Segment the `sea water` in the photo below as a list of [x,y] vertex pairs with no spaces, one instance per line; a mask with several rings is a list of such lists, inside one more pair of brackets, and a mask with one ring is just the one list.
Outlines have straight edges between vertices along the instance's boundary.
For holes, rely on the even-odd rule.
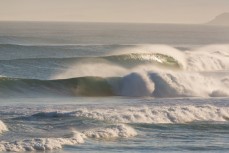
[[100,23],[56,23],[34,22],[0,22],[0,29],[0,152],[12,152],[39,151],[67,153],[76,152],[221,152],[229,152],[229,76],[229,32],[228,27],[201,25],[134,24]]

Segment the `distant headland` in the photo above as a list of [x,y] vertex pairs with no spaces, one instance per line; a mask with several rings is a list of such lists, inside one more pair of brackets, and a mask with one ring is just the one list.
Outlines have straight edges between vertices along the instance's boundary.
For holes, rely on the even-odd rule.
[[223,13],[215,17],[214,19],[207,23],[207,24],[212,25],[216,25],[229,26],[229,12],[225,13]]

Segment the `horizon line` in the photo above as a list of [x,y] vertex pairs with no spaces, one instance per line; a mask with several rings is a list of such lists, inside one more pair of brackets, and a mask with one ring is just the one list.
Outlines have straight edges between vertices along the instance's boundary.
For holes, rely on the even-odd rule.
[[174,22],[125,22],[119,21],[121,22],[111,21],[72,21],[68,20],[70,21],[53,20],[0,20],[0,22],[31,22],[32,24],[32,22],[36,23],[34,22],[53,23],[102,23],[107,24],[105,23],[110,24],[110,23],[113,24],[163,24],[180,25],[205,25],[208,23],[184,23],[176,22],[178,23]]

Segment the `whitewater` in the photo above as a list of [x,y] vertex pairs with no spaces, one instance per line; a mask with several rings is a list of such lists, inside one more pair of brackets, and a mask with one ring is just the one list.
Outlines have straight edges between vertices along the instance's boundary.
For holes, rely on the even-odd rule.
[[[1,77],[1,85],[0,89],[2,97],[12,95],[47,95],[90,96],[132,96],[139,97],[143,96],[162,97],[229,97],[228,73],[226,72],[229,68],[229,54],[228,56],[229,45],[214,45],[195,49],[197,50],[187,51],[181,51],[172,47],[164,45],[137,45],[137,46],[126,48],[122,50],[113,51],[108,55],[100,57],[83,57],[56,59],[44,59],[36,58],[31,60],[37,62],[40,61],[53,65],[57,65],[56,70],[60,67],[65,66],[64,70],[61,68],[60,72],[48,78],[48,80],[6,77]],[[20,59],[20,62],[28,64],[31,59]],[[9,62],[9,60],[5,60],[1,63]],[[12,62],[18,62],[18,60],[10,60]]]
[[229,133],[229,28],[204,25],[175,25],[153,24],[123,24],[101,23],[53,23],[1,22],[0,28],[0,152],[57,152],[64,153],[83,152],[87,153],[96,152],[142,152],[146,153],[153,152],[211,152],[228,152]]

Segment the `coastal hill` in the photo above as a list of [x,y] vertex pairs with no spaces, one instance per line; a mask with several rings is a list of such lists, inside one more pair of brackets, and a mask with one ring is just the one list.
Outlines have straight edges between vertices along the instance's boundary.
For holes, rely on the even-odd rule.
[[216,25],[229,26],[229,12],[225,13],[224,13],[217,16],[212,20],[206,24],[212,25]]

